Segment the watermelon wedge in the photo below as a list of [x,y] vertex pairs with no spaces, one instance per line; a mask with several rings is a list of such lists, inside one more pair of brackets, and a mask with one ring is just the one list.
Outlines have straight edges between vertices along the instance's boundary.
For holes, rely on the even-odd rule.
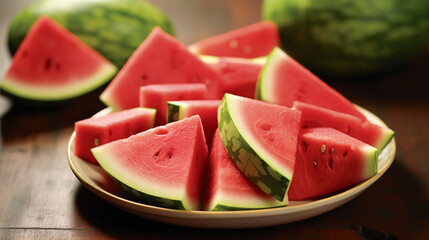
[[211,146],[211,142],[215,131],[218,127],[217,115],[217,111],[221,101],[219,100],[185,100],[181,101],[169,101],[167,104],[167,123],[172,122],[196,115],[200,116],[204,130],[206,141],[208,146]]
[[205,39],[190,45],[189,47],[191,51],[197,54],[217,56],[221,56],[245,58],[254,58],[268,55],[274,47],[280,45],[280,36],[276,25],[270,21],[261,21],[256,23],[237,29]]
[[301,130],[299,137],[295,171],[289,191],[289,200],[302,200],[316,197],[331,193],[362,181],[373,176],[377,171],[378,152],[377,149],[346,134],[331,128],[310,128]]
[[78,121],[75,124],[75,131],[76,133],[75,138],[74,151],[75,155],[91,163],[98,164],[91,151],[92,148],[120,139],[128,137],[132,135],[148,129],[154,127],[155,116],[156,110],[147,108],[135,108],[111,113],[106,115],[94,117]]
[[219,88],[220,76],[212,69],[203,62],[195,55],[189,52],[188,48],[179,41],[166,33],[160,27],[155,27],[149,35],[132,55],[124,66],[100,96],[100,99],[107,105],[116,110],[127,109],[139,106],[139,88],[144,85],[155,84],[178,83],[202,83],[207,86],[209,99],[219,99],[223,96],[218,92]]
[[201,200],[203,183],[202,179],[206,169],[208,152],[200,119],[197,115],[186,119],[148,130],[125,139],[114,141],[92,149],[93,154],[102,167],[112,178],[141,202],[156,206],[179,209],[192,210],[199,210],[201,206]]
[[43,102],[64,100],[79,96],[91,91],[99,87],[109,81],[117,71],[116,67],[102,56],[92,49],[71,33],[53,20],[47,16],[42,15],[32,26],[13,58],[10,66],[1,84],[1,88],[5,91],[19,98]]
[[287,193],[294,169],[296,153],[297,139],[300,126],[300,112],[286,107],[252,99],[229,94],[225,94],[218,111],[218,123],[220,135],[223,143],[228,153],[241,171],[263,191],[278,200],[283,202],[287,202]]
[[255,90],[259,75],[264,64],[260,59],[249,59],[229,57],[215,57],[206,55],[201,57],[201,59],[218,72],[221,77],[221,83],[222,88],[221,92],[228,93],[236,95],[250,98],[254,98]]
[[338,92],[333,89],[319,78],[297,62],[278,47],[275,47],[268,57],[258,81],[255,97],[261,100],[286,106],[291,108],[294,101],[299,101],[320,106],[337,111],[353,115],[363,120],[367,119],[353,104]]
[[347,134],[364,142],[376,148],[380,151],[384,148],[394,135],[394,131],[388,128],[377,125],[360,119],[354,116],[310,104],[303,103],[296,100],[293,104],[293,108],[299,110],[301,113],[301,129],[316,127],[330,127]]
[[159,85],[154,84],[140,87],[139,99],[141,107],[149,108],[153,108],[157,110],[156,118],[155,123],[156,126],[165,125],[167,122],[167,105],[168,101],[181,100],[202,99],[206,99],[207,89],[205,84],[163,84]]
[[286,204],[275,199],[265,193],[252,182],[239,170],[230,157],[223,144],[218,131],[215,131],[213,142],[210,152],[208,165],[206,193],[204,197],[205,201],[203,209],[210,211],[228,211],[252,209],[267,208],[276,207],[285,205]]

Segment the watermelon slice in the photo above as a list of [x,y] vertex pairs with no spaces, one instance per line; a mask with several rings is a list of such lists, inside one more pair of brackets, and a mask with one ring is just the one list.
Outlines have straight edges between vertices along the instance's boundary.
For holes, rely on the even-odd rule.
[[376,148],[380,151],[384,148],[394,135],[394,133],[391,129],[374,124],[367,121],[363,121],[357,117],[347,114],[338,112],[314,105],[295,101],[293,107],[301,112],[301,128],[324,127],[330,127],[340,131],[360,140]]
[[217,114],[218,107],[220,104],[220,100],[185,100],[181,101],[172,101],[168,102],[167,113],[167,122],[171,122],[181,120],[185,118],[190,117],[195,115],[199,115],[201,119],[203,126],[207,144],[209,146],[211,146],[211,142],[213,138],[213,134],[218,127]]
[[156,206],[179,209],[192,210],[199,210],[201,206],[201,200],[203,183],[202,179],[207,165],[207,156],[208,152],[200,119],[197,115],[186,119],[148,130],[125,139],[118,140],[92,149],[93,154],[105,171],[126,190],[135,196],[140,202]]
[[67,30],[47,16],[42,15],[34,24],[29,31],[12,60],[11,64],[1,84],[2,89],[11,94],[19,98],[38,101],[57,101],[64,100],[79,96],[97,88],[109,81],[117,71],[116,67],[95,51],[89,47]]
[[134,108],[132,109],[115,112],[105,115],[86,119],[75,122],[75,131],[76,133],[75,138],[74,151],[75,155],[91,163],[98,164],[91,151],[92,148],[120,139],[125,138],[153,127],[154,123],[156,110],[147,108]]
[[260,59],[250,59],[227,57],[221,57],[203,56],[200,58],[218,72],[221,77],[222,83],[222,92],[250,98],[254,98],[256,84],[258,80],[259,75],[264,64]]
[[165,125],[167,121],[167,102],[177,100],[206,99],[207,89],[205,84],[163,84],[161,85],[147,85],[140,88],[140,107],[153,108],[157,110],[155,126]]
[[287,193],[294,169],[297,140],[300,124],[300,112],[296,110],[275,104],[268,103],[252,99],[229,94],[225,94],[218,111],[219,132],[224,145],[227,151],[238,167],[246,176],[266,193],[278,200],[283,202],[287,201]]
[[294,101],[299,101],[320,106],[337,111],[353,115],[363,120],[367,119],[351,102],[320,79],[285,53],[279,48],[275,48],[268,57],[263,69],[257,85],[256,98],[265,101],[291,107]]
[[261,21],[256,23],[218,35],[208,38],[190,45],[189,47],[191,51],[197,54],[246,58],[254,58],[268,55],[274,47],[280,45],[279,35],[278,30],[276,25],[269,21]]
[[289,191],[289,200],[302,200],[316,197],[328,194],[364,180],[373,176],[377,171],[378,152],[377,149],[348,135],[331,128],[311,128],[304,129],[300,132],[294,176]]
[[213,144],[210,151],[207,176],[207,181],[204,210],[213,211],[227,211],[252,209],[276,207],[285,205],[285,203],[277,200],[268,195],[262,191],[239,170],[230,157],[223,144],[218,131],[216,131],[213,140]]
[[100,96],[100,99],[107,105],[117,110],[137,107],[139,104],[139,88],[144,85],[155,84],[178,83],[202,83],[207,85],[209,99],[219,99],[223,96],[219,93],[220,76],[213,70],[188,50],[186,46],[176,39],[166,33],[160,27],[155,27],[151,33],[142,43],[129,59],[121,70]]

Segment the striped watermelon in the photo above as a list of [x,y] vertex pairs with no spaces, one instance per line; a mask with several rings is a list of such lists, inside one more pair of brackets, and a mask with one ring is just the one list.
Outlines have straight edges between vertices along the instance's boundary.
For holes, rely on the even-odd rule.
[[390,69],[404,62],[425,48],[429,42],[429,0],[385,0],[381,1],[365,0],[356,1],[352,0],[309,0],[305,1],[299,0],[264,0],[262,10],[262,18],[275,22],[278,26],[284,48],[289,54],[311,70],[320,73],[324,73],[341,76],[351,76],[375,73]]
[[14,17],[10,25],[8,35],[8,40],[9,50],[13,56],[31,26],[40,15],[48,15],[74,34],[117,66],[122,67],[133,52],[152,30],[155,26],[159,26],[165,31],[171,34],[175,33],[170,21],[162,11],[153,5],[144,1],[136,0],[38,0],[24,9]]
[[223,143],[228,153],[241,171],[263,191],[278,200],[287,203],[287,193],[294,169],[298,133],[300,125],[300,112],[286,107],[257,100],[229,94],[225,94],[218,111],[218,120],[219,132]]

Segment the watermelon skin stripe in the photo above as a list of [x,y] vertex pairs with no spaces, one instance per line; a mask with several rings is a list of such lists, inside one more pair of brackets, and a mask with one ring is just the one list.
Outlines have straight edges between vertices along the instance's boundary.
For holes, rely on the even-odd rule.
[[169,101],[167,111],[168,109],[167,116],[167,123],[178,121],[180,118],[180,112],[181,106],[173,103],[171,103]]
[[[274,198],[280,201],[287,199],[286,195],[290,181],[266,163],[250,146],[244,138],[239,133],[236,126],[229,113],[225,98],[222,101],[218,111],[219,115],[219,132],[223,143],[228,153],[239,169],[254,183],[263,191]],[[281,187],[271,188],[268,186],[279,186]],[[238,143],[241,147],[236,147]]]
[[[70,31],[91,47],[100,53],[119,68],[123,66],[134,51],[149,34],[155,26],[159,26],[169,34],[174,35],[173,25],[165,14],[159,8],[152,4],[145,1],[132,0],[41,0],[31,4],[20,12],[16,16],[12,21],[8,31],[8,49],[13,56],[33,23],[42,13],[51,17]],[[103,35],[103,33],[111,33],[111,35]]]
[[185,210],[185,208],[182,201],[174,199],[169,199],[158,197],[148,194],[139,191],[124,184],[120,181],[111,175],[106,172],[111,178],[111,179],[126,191],[134,196],[139,202],[150,205],[154,206],[158,206],[168,208],[181,210]]
[[[211,209],[211,211],[238,211],[249,210],[249,208],[243,208],[232,206],[225,205],[221,204],[217,204],[214,208]],[[260,209],[274,208],[281,207],[283,206],[273,206],[271,207],[263,207],[259,208]],[[258,209],[258,208],[252,208],[253,209]]]

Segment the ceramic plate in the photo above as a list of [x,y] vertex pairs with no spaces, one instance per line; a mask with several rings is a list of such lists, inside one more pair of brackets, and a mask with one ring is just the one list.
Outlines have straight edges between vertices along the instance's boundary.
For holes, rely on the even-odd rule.
[[[288,206],[278,208],[254,210],[213,212],[203,211],[195,211],[175,210],[152,206],[136,202],[130,196],[114,183],[100,167],[86,162],[74,155],[73,150],[75,133],[73,133],[69,141],[68,148],[68,162],[73,172],[83,185],[95,194],[121,209],[148,219],[176,225],[207,228],[245,228],[260,227],[284,224],[310,218],[329,211],[349,201],[357,196],[379,179],[387,170],[393,162],[396,152],[396,145],[394,137],[379,155],[378,169],[378,173],[372,177],[360,183],[331,195],[321,198],[313,199],[306,201],[290,201]],[[379,118],[364,109],[360,109],[371,121],[381,125],[385,125]],[[106,114],[110,112],[109,107],[96,114]]]

